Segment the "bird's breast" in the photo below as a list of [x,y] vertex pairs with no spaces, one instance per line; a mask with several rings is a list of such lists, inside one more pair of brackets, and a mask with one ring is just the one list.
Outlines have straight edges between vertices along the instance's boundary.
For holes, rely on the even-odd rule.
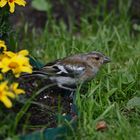
[[52,77],[54,76],[50,77],[50,81],[51,79],[52,81],[63,85],[63,84],[70,85],[76,84],[77,81],[76,78],[68,77],[59,76],[55,77],[57,76]]

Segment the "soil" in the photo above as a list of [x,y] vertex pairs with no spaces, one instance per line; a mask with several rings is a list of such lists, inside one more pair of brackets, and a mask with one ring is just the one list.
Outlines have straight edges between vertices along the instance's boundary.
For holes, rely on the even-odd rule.
[[26,95],[22,95],[21,97],[21,101],[24,101],[24,103],[15,105],[16,111],[18,112],[19,110],[28,99],[33,97],[35,95],[35,96],[31,101],[31,103],[28,109],[24,114],[19,124],[20,132],[22,127],[23,129],[23,125],[25,125],[27,129],[26,131],[29,132],[43,128],[43,127],[48,128],[57,127],[59,123],[60,124],[64,122],[63,118],[61,122],[61,119],[59,119],[63,116],[64,117],[68,115],[73,118],[76,114],[75,113],[72,109],[73,105],[73,97],[71,96],[71,92],[63,89],[58,88],[60,87],[54,86],[50,87],[44,90],[37,95],[34,94],[36,94],[38,90],[48,85],[49,85],[53,84],[51,82],[47,80],[42,80],[44,79],[35,76],[28,78],[21,77],[18,81],[20,82],[20,87],[24,89],[26,91]]

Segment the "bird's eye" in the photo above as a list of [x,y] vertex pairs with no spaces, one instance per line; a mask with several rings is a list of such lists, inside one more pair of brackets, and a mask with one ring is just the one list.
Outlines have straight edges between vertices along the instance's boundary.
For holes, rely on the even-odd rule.
[[95,57],[96,60],[99,60],[99,57]]

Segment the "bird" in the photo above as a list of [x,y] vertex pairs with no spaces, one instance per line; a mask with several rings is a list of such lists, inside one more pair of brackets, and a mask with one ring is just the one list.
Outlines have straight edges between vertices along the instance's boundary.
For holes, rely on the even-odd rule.
[[59,88],[65,89],[71,91],[75,91],[77,87],[77,85],[82,84],[94,78],[102,65],[107,63],[111,61],[111,59],[100,52],[93,51],[91,52],[85,53],[72,55],[61,59],[56,60],[52,62],[48,63],[41,68],[36,70],[35,71],[34,69],[32,74],[23,74],[22,77],[26,78],[34,76],[37,76],[44,79],[49,79],[52,83],[56,84]]

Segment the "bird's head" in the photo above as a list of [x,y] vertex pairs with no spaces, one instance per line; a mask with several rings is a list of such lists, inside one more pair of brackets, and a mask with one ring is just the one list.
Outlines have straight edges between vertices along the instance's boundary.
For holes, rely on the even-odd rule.
[[90,52],[92,53],[88,53],[87,56],[87,60],[90,65],[90,66],[99,68],[101,65],[107,63],[111,61],[109,57],[106,56],[99,52]]

